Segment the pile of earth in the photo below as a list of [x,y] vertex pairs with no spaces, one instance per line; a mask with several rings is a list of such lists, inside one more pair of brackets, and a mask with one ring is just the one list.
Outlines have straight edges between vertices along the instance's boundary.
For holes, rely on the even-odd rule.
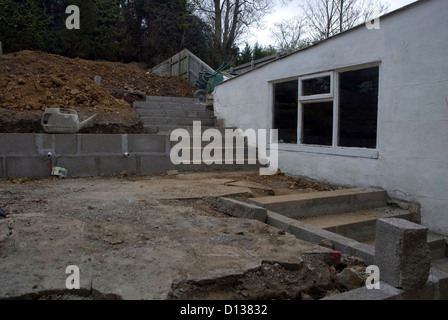
[[[193,97],[196,88],[183,78],[171,76],[161,76],[147,73],[143,67],[135,63],[94,62],[77,58],[73,59],[56,55],[32,51],[23,51],[0,56],[0,133],[42,133],[43,129],[40,123],[43,112],[48,108],[66,108],[76,110],[81,121],[97,113],[97,117],[91,124],[80,132],[85,133],[145,133],[143,125],[132,107],[132,102],[139,100],[144,100],[146,95],[159,96]],[[94,79],[97,75],[101,76],[101,85],[97,84]]]

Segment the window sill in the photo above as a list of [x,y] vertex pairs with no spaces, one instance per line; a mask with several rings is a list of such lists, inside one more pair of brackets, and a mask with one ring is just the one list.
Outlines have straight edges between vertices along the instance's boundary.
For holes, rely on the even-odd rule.
[[379,159],[379,154],[378,150],[373,149],[357,148],[333,147],[317,146],[310,146],[290,144],[279,144],[278,149],[279,151],[294,152],[301,152],[318,154],[340,156],[362,158],[375,159]]

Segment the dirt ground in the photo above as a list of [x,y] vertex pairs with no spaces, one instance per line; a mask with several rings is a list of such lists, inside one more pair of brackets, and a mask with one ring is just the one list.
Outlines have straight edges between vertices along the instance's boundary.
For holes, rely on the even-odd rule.
[[[258,221],[230,217],[217,211],[217,198],[223,196],[244,199],[251,197],[332,189],[337,187],[277,175],[267,178],[254,173],[217,173],[183,174],[175,176],[160,175],[135,177],[130,176],[74,179],[0,179],[0,206],[8,215],[0,220],[0,299],[166,299],[279,299],[312,300],[348,290],[347,286],[337,280],[339,274],[348,267],[361,273],[366,264],[358,259],[333,252],[329,249],[299,240],[293,236]],[[81,290],[67,291],[64,283],[69,275],[65,273],[68,265],[76,265],[80,268]]]
[[[46,108],[68,108],[76,110],[82,121],[96,113],[97,117],[91,127],[83,129],[82,133],[102,133],[106,134],[115,133],[145,133],[143,125],[132,107],[132,102],[145,99],[146,95],[161,96],[194,97],[195,87],[182,78],[177,77],[148,74],[144,68],[135,63],[128,64],[108,62],[94,62],[77,58],[73,59],[45,53],[32,51],[23,51],[0,56],[0,133],[41,133],[43,129],[40,124],[41,117]],[[95,75],[100,75],[102,78],[101,87],[94,82]]]

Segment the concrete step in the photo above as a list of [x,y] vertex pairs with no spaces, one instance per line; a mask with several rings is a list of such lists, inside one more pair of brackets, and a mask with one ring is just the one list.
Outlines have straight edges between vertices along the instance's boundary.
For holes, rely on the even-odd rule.
[[201,121],[202,126],[209,127],[213,127],[215,124],[215,119],[197,119],[182,117],[183,118],[165,117],[152,117],[142,116],[140,118],[144,125],[151,126],[171,126],[175,127],[180,128],[184,126],[193,126],[193,121]]
[[208,111],[204,105],[191,103],[187,104],[178,103],[174,102],[163,102],[157,101],[143,102],[139,101],[133,103],[134,110],[144,109],[151,110],[180,110],[197,111],[201,111],[203,112]]
[[205,119],[214,119],[215,117],[214,112],[210,111],[183,110],[178,110],[162,109],[156,109],[136,108],[135,110],[140,117],[157,117],[182,118]]
[[411,221],[412,219],[412,215],[409,211],[402,209],[388,206],[379,208],[362,210],[353,212],[339,213],[328,215],[299,218],[295,219],[311,226],[329,231],[354,240],[372,245],[374,244],[376,229],[376,221],[381,218],[399,218]]
[[[193,126],[186,126],[160,125],[145,125],[146,130],[147,129],[148,133],[151,133],[161,135],[171,135],[171,132],[177,129],[183,129],[187,130],[190,134],[191,135],[193,135]],[[213,126],[201,126],[201,131],[202,133],[207,130],[210,129],[216,129],[220,131],[223,135],[225,132],[225,128],[217,128]]]
[[233,164],[228,165],[224,164],[214,164],[208,165],[204,163],[200,164],[195,164],[189,163],[191,164],[185,164],[175,165],[176,169],[180,172],[201,172],[224,171],[255,171],[259,170],[263,166],[259,164],[239,164],[241,165]]
[[172,102],[186,104],[200,104],[198,99],[194,98],[177,97],[157,96],[147,96],[146,99],[147,102]]
[[249,199],[250,203],[263,207],[269,210],[291,218],[297,218],[357,211],[367,209],[383,207],[387,206],[387,194],[384,190],[372,188],[360,188],[358,189],[347,189],[331,191],[318,192],[280,196],[268,197]]

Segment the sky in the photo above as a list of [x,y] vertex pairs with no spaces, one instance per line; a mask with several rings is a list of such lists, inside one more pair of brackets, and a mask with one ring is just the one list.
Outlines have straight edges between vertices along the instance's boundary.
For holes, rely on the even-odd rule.
[[[265,26],[263,30],[258,28],[255,30],[251,30],[252,34],[248,40],[249,44],[253,45],[257,42],[264,46],[274,45],[274,40],[270,37],[271,33],[270,29],[273,28],[274,24],[284,19],[289,19],[294,17],[300,15],[302,11],[299,6],[305,1],[303,0],[293,0],[286,6],[277,5],[271,14],[265,17],[264,22]],[[389,8],[389,12],[393,11],[409,4],[418,1],[416,0],[387,0],[383,1],[390,4]]]

